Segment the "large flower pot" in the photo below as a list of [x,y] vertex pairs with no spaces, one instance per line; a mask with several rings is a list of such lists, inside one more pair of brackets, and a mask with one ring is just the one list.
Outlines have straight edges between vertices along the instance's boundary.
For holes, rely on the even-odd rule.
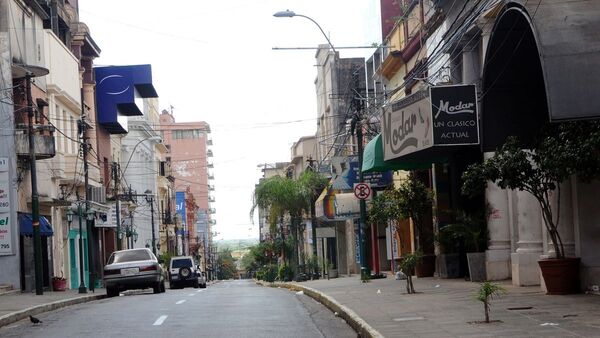
[[53,278],[52,281],[52,285],[53,291],[65,291],[67,282],[66,279]]
[[435,269],[435,262],[436,256],[434,255],[423,255],[421,259],[417,264],[415,268],[415,272],[417,277],[431,277],[434,275]]
[[486,269],[485,252],[474,252],[472,253],[467,253],[468,266],[470,279],[473,282],[482,282],[486,280]]
[[580,258],[570,258],[556,259],[543,259],[538,261],[547,290],[547,294],[554,295],[559,295],[570,294],[579,292],[579,270]]
[[438,260],[438,271],[439,277],[444,278],[458,278],[460,275],[460,267],[459,254],[441,254],[437,256]]

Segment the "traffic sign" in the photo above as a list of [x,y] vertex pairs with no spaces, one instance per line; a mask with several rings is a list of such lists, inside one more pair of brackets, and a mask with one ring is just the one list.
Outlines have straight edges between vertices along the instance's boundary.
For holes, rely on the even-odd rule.
[[354,185],[354,195],[359,199],[369,199],[371,196],[371,189],[369,184],[365,183],[358,183]]

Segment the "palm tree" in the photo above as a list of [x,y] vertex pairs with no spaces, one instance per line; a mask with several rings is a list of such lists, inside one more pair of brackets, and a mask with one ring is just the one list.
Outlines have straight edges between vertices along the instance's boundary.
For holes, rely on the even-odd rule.
[[[270,233],[276,237],[280,236],[285,244],[285,240],[284,221],[286,216],[289,216],[290,222],[290,230],[293,247],[292,256],[293,272],[297,272],[296,268],[298,260],[298,229],[303,217],[304,213],[310,210],[311,203],[316,190],[326,184],[326,179],[315,172],[305,171],[297,181],[290,178],[278,176],[273,176],[262,181],[256,186],[253,197],[253,204],[250,213],[251,219],[257,207],[268,211],[268,217]],[[284,261],[286,259],[284,250],[282,250],[282,254]],[[279,221],[279,229],[277,226]]]

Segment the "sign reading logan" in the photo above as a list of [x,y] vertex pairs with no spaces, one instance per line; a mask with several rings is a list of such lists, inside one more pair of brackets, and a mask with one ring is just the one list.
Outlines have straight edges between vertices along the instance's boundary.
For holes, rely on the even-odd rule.
[[398,101],[391,103],[384,107],[383,114],[384,161],[400,157],[433,146],[433,140],[431,126],[431,106],[428,99],[429,94],[428,91],[420,91]]
[[455,85],[451,86],[437,86],[422,90],[398,101],[385,105],[383,112],[383,119],[384,159],[389,160],[397,158],[419,151],[436,146],[478,144],[479,140],[476,90],[474,85]]

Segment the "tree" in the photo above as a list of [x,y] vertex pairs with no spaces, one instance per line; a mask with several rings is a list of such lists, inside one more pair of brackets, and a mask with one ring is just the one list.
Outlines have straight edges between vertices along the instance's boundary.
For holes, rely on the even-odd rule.
[[[266,179],[260,182],[255,189],[253,197],[253,205],[250,212],[251,219],[257,207],[268,211],[269,216],[270,232],[273,234],[278,234],[282,240],[283,244],[281,252],[285,262],[286,258],[284,247],[286,242],[284,227],[284,222],[285,216],[289,216],[290,222],[290,230],[292,237],[292,245],[293,245],[291,265],[295,274],[297,273],[298,263],[298,230],[304,213],[310,210],[311,200],[315,194],[315,190],[320,186],[324,186],[324,178],[319,174],[309,171],[304,171],[298,180],[294,180],[290,178],[278,176],[274,176]],[[281,226],[277,230],[277,222]]]
[[218,274],[217,279],[230,279],[235,277],[237,270],[234,258],[233,258],[230,250],[225,250],[220,252],[217,260],[218,270]]
[[493,298],[497,297],[506,292],[506,290],[497,284],[487,281],[481,284],[479,289],[476,295],[476,299],[480,301],[484,304],[485,322],[490,323],[489,315],[490,307],[490,303]]
[[415,246],[417,250],[421,250],[423,245],[425,242],[424,220],[427,213],[431,212],[433,197],[430,189],[425,186],[422,182],[418,180],[414,173],[411,173],[408,180],[402,182],[398,188],[398,199],[400,212],[404,218],[411,218],[415,227]]
[[543,220],[554,247],[556,258],[564,258],[564,251],[563,244],[558,231],[560,205],[556,209],[556,218],[551,204],[552,194],[555,190],[560,203],[560,184],[573,175],[577,175],[578,179],[587,182],[600,177],[600,121],[579,121],[547,126],[533,143],[525,150],[516,137],[509,137],[501,148],[490,158],[481,163],[469,166],[462,176],[463,180],[462,193],[473,196],[484,190],[489,180],[493,182],[503,189],[515,189],[528,192],[533,195],[541,207]]

